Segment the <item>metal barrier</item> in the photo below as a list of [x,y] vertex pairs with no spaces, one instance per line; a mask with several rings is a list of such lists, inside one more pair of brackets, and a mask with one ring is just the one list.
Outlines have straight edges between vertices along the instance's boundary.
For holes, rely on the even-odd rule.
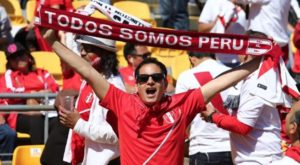
[[13,112],[30,111],[45,111],[45,117],[44,136],[44,142],[46,143],[48,136],[48,132],[49,122],[48,113],[49,111],[53,111],[55,110],[53,105],[46,105],[49,104],[49,100],[50,98],[54,98],[58,95],[55,93],[0,93],[0,99],[7,98],[11,99],[13,98],[26,99],[33,98],[37,98],[44,99],[44,105],[0,105],[0,112],[8,112],[15,111]]

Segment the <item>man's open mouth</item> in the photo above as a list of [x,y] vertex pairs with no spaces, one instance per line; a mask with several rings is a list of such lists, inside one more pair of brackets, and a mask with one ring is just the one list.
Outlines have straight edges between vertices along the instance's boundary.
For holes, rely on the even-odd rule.
[[156,90],[155,88],[148,88],[147,90],[146,88],[146,93],[149,94],[153,94],[157,91]]

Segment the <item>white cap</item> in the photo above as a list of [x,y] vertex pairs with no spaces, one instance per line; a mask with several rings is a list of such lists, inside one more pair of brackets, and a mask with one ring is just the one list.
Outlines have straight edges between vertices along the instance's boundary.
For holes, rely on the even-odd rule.
[[108,51],[114,52],[118,51],[117,50],[115,46],[115,41],[113,40],[102,38],[86,35],[76,35],[75,40],[76,41],[80,43],[93,45],[99,47]]

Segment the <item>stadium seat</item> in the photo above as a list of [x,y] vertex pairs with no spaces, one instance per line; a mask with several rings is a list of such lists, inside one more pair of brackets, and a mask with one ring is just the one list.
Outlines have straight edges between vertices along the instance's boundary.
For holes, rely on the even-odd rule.
[[12,165],[40,165],[40,159],[42,152],[44,148],[44,145],[23,145],[25,146],[20,146],[16,147],[13,153]]
[[4,74],[6,70],[6,61],[7,63],[5,53],[2,51],[0,51],[0,76]]
[[49,73],[53,75],[57,82],[61,87],[62,84],[62,79],[63,79],[62,75],[62,71],[60,63],[60,60],[58,56],[53,52],[40,51],[36,51],[31,53],[34,58],[36,63],[36,67],[44,69],[48,71],[49,71]]
[[35,21],[33,20],[34,18],[34,14],[36,6],[36,0],[28,0],[26,3],[26,17],[27,21],[32,22],[30,21]]
[[17,132],[17,138],[30,138],[30,135],[26,133],[23,133]]
[[72,0],[72,5],[74,9],[77,9],[85,7],[90,1],[88,0],[74,0],[73,2]]
[[178,77],[181,72],[185,70],[190,68],[190,63],[187,55],[187,51],[181,50],[171,49],[167,48],[153,47],[152,50],[152,57],[154,57],[156,58],[163,63],[167,68],[169,72],[169,74],[171,74],[173,78],[177,80]]
[[145,21],[149,22],[154,27],[156,27],[157,24],[155,20],[151,16],[150,8],[148,4],[144,2],[134,1],[120,1],[116,2],[112,5],[119,9],[129,14],[144,20]]
[[22,11],[19,0],[1,0],[0,3],[5,9],[13,25],[17,25],[24,24],[26,23],[24,18],[22,14]]
[[174,59],[174,61],[171,67],[173,79],[174,78],[176,81],[178,77],[182,72],[191,68],[191,66],[188,55],[187,54],[183,54],[183,55],[176,56]]

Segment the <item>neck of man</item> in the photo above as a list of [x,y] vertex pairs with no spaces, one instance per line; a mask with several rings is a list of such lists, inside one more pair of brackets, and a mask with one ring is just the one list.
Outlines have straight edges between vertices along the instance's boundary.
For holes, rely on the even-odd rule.
[[204,57],[200,58],[195,58],[197,59],[192,62],[193,63],[193,67],[195,67],[207,60],[212,59],[209,57]]

